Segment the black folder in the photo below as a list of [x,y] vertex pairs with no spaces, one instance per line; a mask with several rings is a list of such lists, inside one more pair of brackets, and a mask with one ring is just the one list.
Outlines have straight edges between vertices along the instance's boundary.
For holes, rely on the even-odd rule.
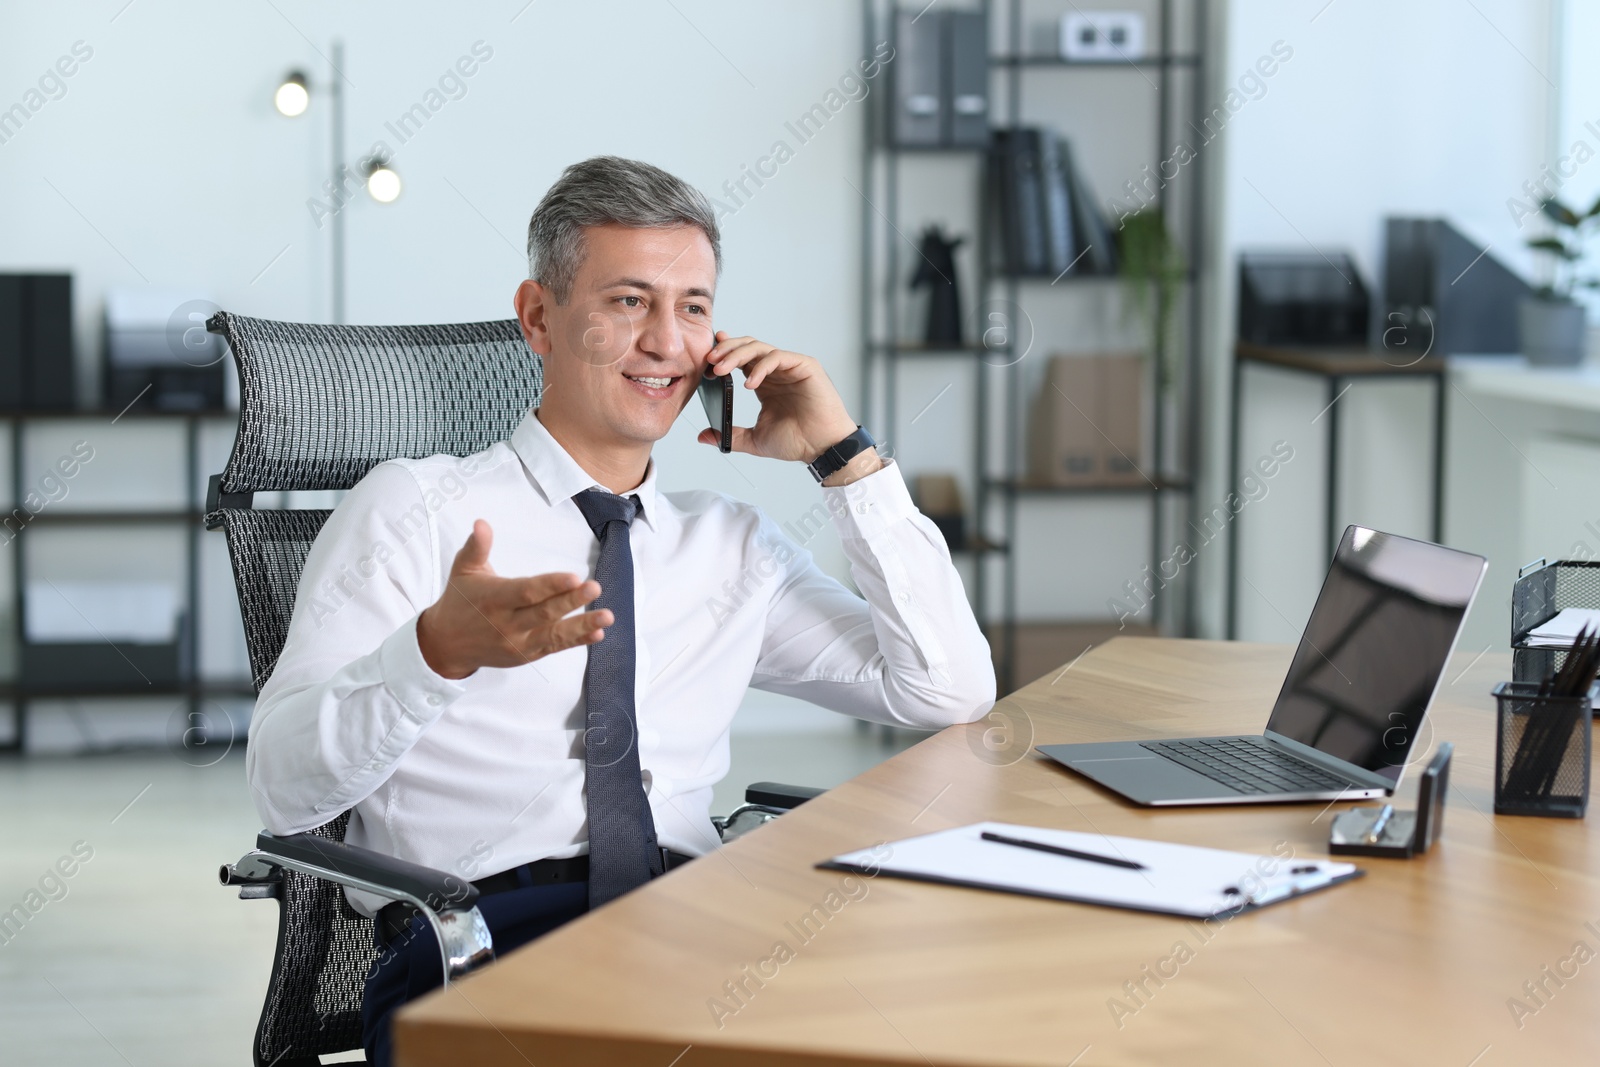
[[994,193],[997,199],[1003,270],[1009,275],[1036,276],[1048,274],[1050,261],[1046,237],[1044,180],[1040,147],[1040,130],[1028,126],[995,130],[991,158]]

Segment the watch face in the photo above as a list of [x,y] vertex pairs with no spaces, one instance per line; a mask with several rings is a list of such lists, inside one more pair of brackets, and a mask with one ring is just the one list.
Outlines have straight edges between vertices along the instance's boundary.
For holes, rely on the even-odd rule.
[[708,372],[700,381],[698,391],[707,415],[710,427],[719,434],[718,449],[725,454],[731,452],[733,420],[734,386],[732,374],[718,376]]

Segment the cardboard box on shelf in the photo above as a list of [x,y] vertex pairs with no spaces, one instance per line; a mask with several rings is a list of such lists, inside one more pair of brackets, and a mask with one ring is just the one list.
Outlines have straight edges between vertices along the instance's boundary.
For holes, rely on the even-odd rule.
[[1050,358],[1039,394],[1035,397],[1028,441],[1028,482],[1037,485],[1060,487],[1140,484],[1143,480],[1143,356],[1134,352],[1056,356]]
[[1099,392],[1101,416],[1097,416],[1101,431],[1102,468],[1106,481],[1119,484],[1140,484],[1145,482],[1143,451],[1143,393],[1144,357],[1136,353],[1121,353],[1099,356]]
[[1050,357],[1039,394],[1035,397],[1029,436],[1029,459],[1028,480],[1036,484],[1054,486],[1075,486],[1095,483],[1101,475],[1100,434],[1095,428],[1098,388],[1098,360],[1092,356],[1058,356]]
[[966,539],[963,502],[956,476],[946,473],[926,473],[915,476],[913,487],[913,496],[919,508],[940,530],[952,551],[965,547]]

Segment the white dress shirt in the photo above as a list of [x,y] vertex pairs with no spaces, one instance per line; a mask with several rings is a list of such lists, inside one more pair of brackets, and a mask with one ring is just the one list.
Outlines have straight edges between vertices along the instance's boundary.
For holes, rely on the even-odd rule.
[[[471,456],[388,461],[374,468],[337,507],[309,552],[283,653],[260,695],[250,727],[247,771],[260,816],[275,835],[302,832],[354,808],[345,841],[473,879],[546,857],[569,857],[586,851],[583,679],[588,649],[582,645],[509,669],[482,668],[461,682],[430,670],[418,648],[415,619],[439,597],[455,556],[480,517],[494,528],[490,565],[503,578],[562,572],[593,576],[599,542],[571,498],[594,482],[530,413],[508,441]],[[938,529],[917,511],[894,464],[842,488],[827,488],[808,514],[781,528],[754,507],[713,491],[658,492],[654,461],[636,491],[642,507],[630,530],[635,590],[637,751],[661,846],[698,855],[719,843],[708,812],[714,786],[729,770],[729,726],[748,686],[784,693],[866,720],[929,728],[976,720],[991,708],[996,692],[990,654]],[[864,599],[816,567],[802,545],[832,520]],[[382,899],[351,892],[352,903],[370,914]]]

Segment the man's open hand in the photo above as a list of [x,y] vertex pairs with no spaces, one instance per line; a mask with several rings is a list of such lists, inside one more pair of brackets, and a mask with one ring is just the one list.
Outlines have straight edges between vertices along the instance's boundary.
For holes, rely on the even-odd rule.
[[501,578],[487,562],[493,537],[491,526],[481,518],[454,559],[443,595],[418,618],[417,637],[424,660],[438,675],[459,681],[482,667],[516,667],[571,647],[597,643],[615,619],[609,609],[571,614],[600,595],[600,585],[570,573],[554,573],[522,578]]

